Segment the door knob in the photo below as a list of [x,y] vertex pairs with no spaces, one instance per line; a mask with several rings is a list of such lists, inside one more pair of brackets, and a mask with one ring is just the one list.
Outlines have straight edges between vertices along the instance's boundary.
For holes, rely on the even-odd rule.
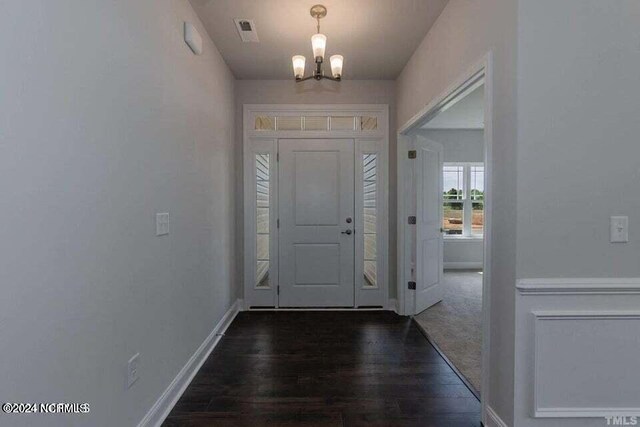
[[347,223],[351,223],[352,222],[352,218],[351,217],[347,217],[346,220]]
[[352,230],[348,229],[348,230],[341,232],[341,234],[351,235],[352,234]]

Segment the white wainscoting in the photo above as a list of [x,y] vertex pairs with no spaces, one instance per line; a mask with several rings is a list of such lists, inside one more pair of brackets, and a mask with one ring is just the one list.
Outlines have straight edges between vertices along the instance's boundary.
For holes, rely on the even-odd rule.
[[514,422],[517,427],[542,426],[606,426],[605,416],[640,415],[640,283],[640,279],[523,279],[517,283],[516,310],[515,370],[515,403]]

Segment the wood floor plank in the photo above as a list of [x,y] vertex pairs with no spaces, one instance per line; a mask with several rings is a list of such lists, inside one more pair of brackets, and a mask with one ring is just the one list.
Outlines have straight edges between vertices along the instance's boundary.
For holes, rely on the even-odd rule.
[[424,337],[410,319],[387,312],[292,312],[244,312],[239,314],[163,424],[167,426],[366,426],[412,426],[475,427],[480,425],[480,407],[479,402]]

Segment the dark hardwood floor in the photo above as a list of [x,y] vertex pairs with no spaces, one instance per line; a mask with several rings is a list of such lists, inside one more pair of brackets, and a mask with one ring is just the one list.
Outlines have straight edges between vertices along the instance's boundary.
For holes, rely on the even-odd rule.
[[480,426],[480,403],[424,337],[412,321],[389,312],[290,312],[243,312],[238,315],[163,425],[170,426],[414,426],[470,427]]

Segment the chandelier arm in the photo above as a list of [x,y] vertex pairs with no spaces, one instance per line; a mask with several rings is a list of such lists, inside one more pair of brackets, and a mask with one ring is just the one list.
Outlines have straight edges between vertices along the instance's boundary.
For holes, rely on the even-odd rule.
[[312,79],[315,77],[312,75],[309,76],[297,79],[296,78],[296,82],[301,82]]
[[327,79],[333,81],[340,82],[342,78],[335,78],[330,76],[324,75],[316,76],[318,75],[311,75],[303,78],[297,79],[296,78],[296,82],[301,82],[312,79],[318,80]]
[[322,78],[327,79],[334,81],[340,82],[341,81],[341,77],[335,78],[331,76],[323,75]]

